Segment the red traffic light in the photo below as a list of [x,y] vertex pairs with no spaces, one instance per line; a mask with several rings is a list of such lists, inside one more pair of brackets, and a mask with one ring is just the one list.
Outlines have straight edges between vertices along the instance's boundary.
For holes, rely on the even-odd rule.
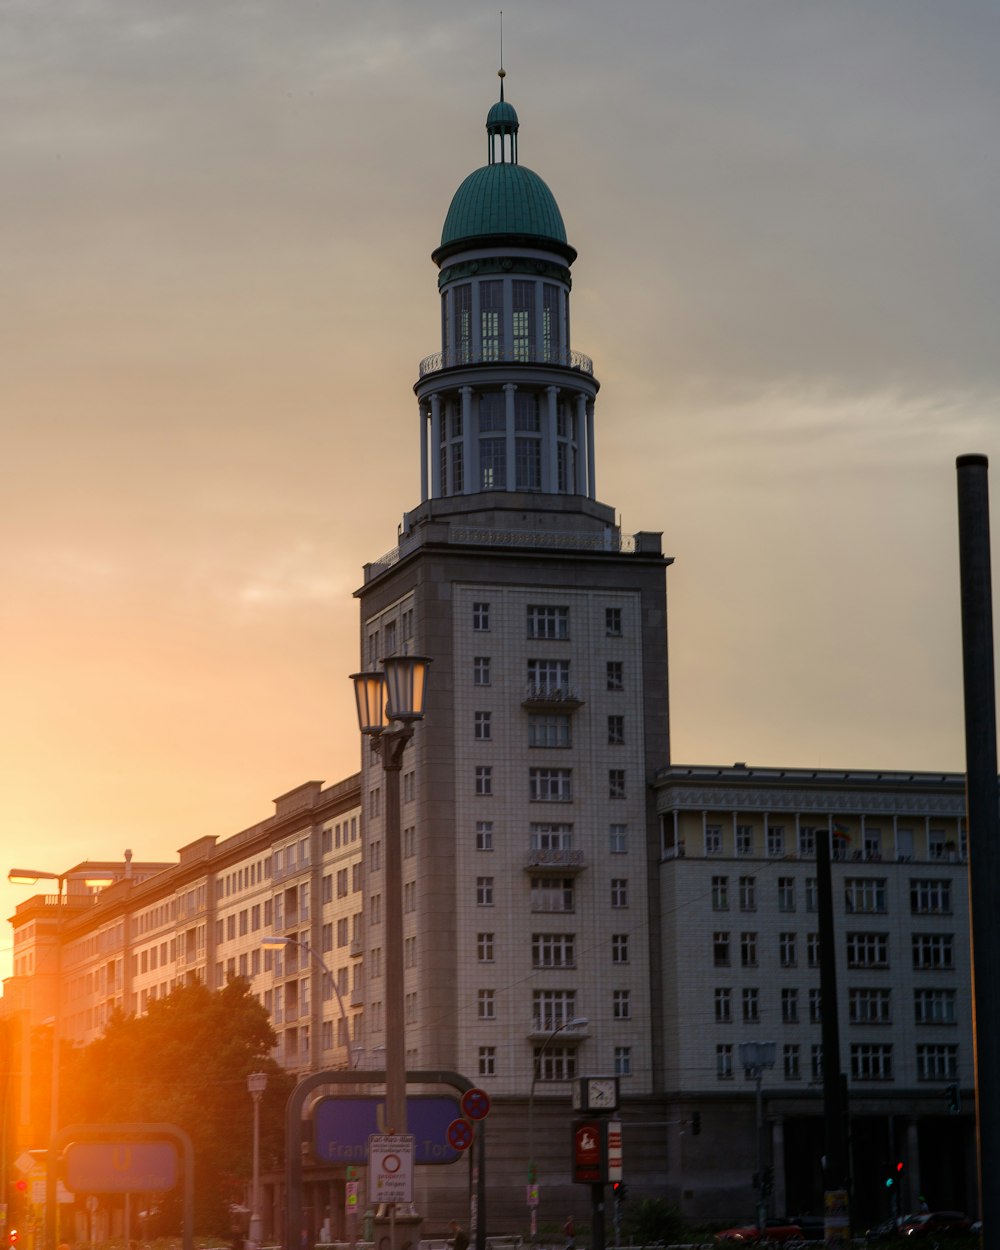
[[897,1173],[902,1173],[904,1169],[904,1165],[902,1161],[898,1161],[896,1165],[896,1169]]
[[8,1235],[8,1241],[10,1246],[15,1246],[19,1239],[19,1234],[17,1228],[10,1228]]
[[28,1183],[25,1179],[21,1178],[15,1182],[15,1188],[18,1193],[27,1193]]

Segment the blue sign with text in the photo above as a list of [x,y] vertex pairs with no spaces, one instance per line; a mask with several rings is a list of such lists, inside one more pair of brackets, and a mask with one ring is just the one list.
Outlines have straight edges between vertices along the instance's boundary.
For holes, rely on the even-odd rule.
[[[331,1096],[318,1100],[313,1109],[313,1138],[316,1157],[325,1162],[351,1164],[366,1163],[368,1136],[385,1131],[378,1122],[380,1108],[384,1105],[384,1098],[380,1096],[342,1098]],[[458,1100],[443,1096],[415,1096],[407,1098],[407,1130],[415,1139],[415,1162],[419,1164],[446,1164],[455,1162],[462,1156],[448,1144],[448,1126],[461,1114]]]

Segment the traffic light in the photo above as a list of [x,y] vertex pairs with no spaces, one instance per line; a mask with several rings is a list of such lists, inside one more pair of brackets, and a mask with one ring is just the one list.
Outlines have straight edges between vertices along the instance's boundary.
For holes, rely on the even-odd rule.
[[960,1088],[958,1082],[948,1084],[945,1089],[946,1102],[949,1113],[954,1114],[958,1114],[961,1109]]
[[8,1242],[11,1247],[18,1245],[19,1235],[17,1228],[11,1228],[8,1233]]
[[612,1184],[614,1198],[616,1202],[623,1203],[627,1197],[627,1185],[623,1182],[619,1181]]
[[895,1171],[888,1176],[885,1182],[885,1187],[890,1190],[897,1182],[897,1180],[901,1182],[902,1174],[904,1169],[904,1165],[902,1161],[898,1161],[895,1166]]
[[691,1130],[692,1136],[696,1136],[700,1135],[701,1129],[701,1118],[700,1111],[693,1111],[691,1118]]

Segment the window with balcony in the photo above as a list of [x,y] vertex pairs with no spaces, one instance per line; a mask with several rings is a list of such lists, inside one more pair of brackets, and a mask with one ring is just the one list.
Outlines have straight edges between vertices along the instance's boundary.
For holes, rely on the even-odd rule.
[[575,990],[534,990],[532,996],[532,1031],[550,1033],[558,1027],[565,1027],[577,1017]]
[[527,680],[529,697],[544,698],[567,698],[570,693],[570,664],[569,660],[549,659],[527,659]]
[[557,878],[546,876],[530,878],[530,904],[533,912],[574,912],[574,882],[572,878]]
[[742,857],[749,857],[753,855],[754,851],[754,847],[753,830],[752,826],[745,824],[738,824],[736,827],[736,837],[735,841],[736,851],[736,855]]

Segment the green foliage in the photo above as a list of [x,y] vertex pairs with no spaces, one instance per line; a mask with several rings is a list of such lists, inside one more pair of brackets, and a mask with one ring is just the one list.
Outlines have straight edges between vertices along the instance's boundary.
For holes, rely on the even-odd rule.
[[245,979],[232,979],[221,991],[209,991],[200,981],[176,988],[169,996],[152,1002],[144,1017],[113,1015],[103,1036],[73,1056],[63,1077],[63,1123],[168,1122],[185,1130],[193,1141],[195,1161],[195,1218],[198,1231],[226,1235],[229,1226],[228,1205],[243,1198],[243,1186],[251,1171],[253,1105],[245,1083],[250,1072],[267,1071],[270,1080],[261,1105],[261,1168],[279,1165],[283,1151],[283,1109],[293,1080],[269,1058],[276,1039],[266,1013],[251,993]]
[[625,1244],[644,1246],[656,1244],[668,1245],[682,1240],[683,1223],[678,1210],[661,1199],[644,1199],[636,1205],[626,1204],[622,1223]]

